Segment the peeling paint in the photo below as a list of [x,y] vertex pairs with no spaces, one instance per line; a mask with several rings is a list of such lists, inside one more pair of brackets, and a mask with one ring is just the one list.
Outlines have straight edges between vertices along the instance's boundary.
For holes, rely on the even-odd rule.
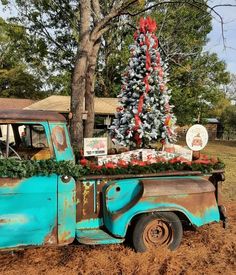
[[11,187],[13,188],[20,184],[21,184],[22,180],[17,178],[9,178],[5,177],[7,178],[0,178],[0,188],[5,187]]
[[67,142],[64,128],[60,126],[55,126],[52,130],[52,137],[53,143],[54,143],[56,147],[59,152],[64,152],[65,150],[68,146],[67,147]]

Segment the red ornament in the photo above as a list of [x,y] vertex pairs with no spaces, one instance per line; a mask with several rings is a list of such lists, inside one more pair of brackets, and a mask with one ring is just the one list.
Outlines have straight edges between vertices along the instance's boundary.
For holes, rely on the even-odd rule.
[[84,158],[80,160],[80,164],[83,166],[86,166],[88,162],[87,159]]
[[121,160],[120,159],[117,163],[117,164],[119,167],[123,167],[123,168],[128,166],[129,165],[125,162],[127,161]]
[[109,162],[105,164],[105,167],[108,169],[114,169],[116,166],[111,162]]
[[162,145],[165,145],[166,143],[165,139],[161,139],[160,141]]
[[121,112],[123,109],[123,107],[121,106],[117,107],[116,110],[117,112]]

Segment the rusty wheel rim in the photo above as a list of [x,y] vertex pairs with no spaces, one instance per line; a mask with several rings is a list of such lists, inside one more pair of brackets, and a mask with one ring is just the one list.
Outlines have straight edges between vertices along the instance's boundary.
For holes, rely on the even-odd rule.
[[156,219],[147,224],[147,225],[144,230],[143,237],[144,244],[148,247],[159,246],[167,246],[171,243],[173,235],[173,230],[170,223],[167,223],[169,222],[162,220]]

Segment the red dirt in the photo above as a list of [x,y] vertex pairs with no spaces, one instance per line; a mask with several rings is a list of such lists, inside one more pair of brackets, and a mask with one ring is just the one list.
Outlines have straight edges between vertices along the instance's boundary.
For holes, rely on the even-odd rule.
[[153,251],[142,254],[136,253],[130,248],[128,248],[123,245],[95,246],[73,245],[62,247],[46,247],[34,248],[13,252],[1,252],[0,257],[1,269],[0,274],[66,274],[70,275],[77,274],[158,274],[226,274],[236,274],[236,202],[229,202],[227,205],[230,222],[227,230],[223,229],[221,224],[218,223],[204,226],[196,231],[186,231],[181,245],[177,251],[173,252],[163,250],[158,252]]

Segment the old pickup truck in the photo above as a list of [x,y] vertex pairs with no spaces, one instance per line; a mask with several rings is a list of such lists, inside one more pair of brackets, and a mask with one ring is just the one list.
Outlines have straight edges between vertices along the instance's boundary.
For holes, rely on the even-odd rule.
[[[180,244],[183,232],[183,224],[186,223],[196,227],[226,219],[224,208],[220,199],[220,187],[224,177],[222,169],[208,174],[203,174],[198,171],[176,171],[142,175],[113,175],[91,176],[75,179],[67,175],[52,174],[48,175],[37,175],[26,178],[0,177],[0,249],[8,249],[44,245],[66,245],[72,243],[75,239],[81,244],[112,244],[124,242],[127,237],[131,240],[136,251],[142,252],[154,246],[158,248],[165,246],[172,250],[176,249]],[[66,120],[61,114],[37,111],[0,111],[0,159],[16,158],[19,162],[23,160],[36,160],[54,159],[58,162],[63,161],[74,161],[74,156],[69,137]]]

